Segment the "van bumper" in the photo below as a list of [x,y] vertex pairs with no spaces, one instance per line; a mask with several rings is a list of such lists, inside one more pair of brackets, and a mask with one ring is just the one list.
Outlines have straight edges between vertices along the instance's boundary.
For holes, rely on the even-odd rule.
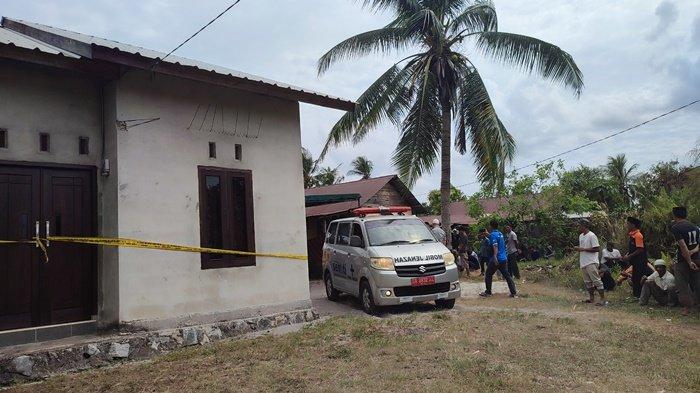
[[459,279],[458,271],[456,267],[449,267],[446,272],[435,276],[435,285],[419,287],[411,287],[411,277],[398,277],[395,272],[375,272],[372,282],[373,295],[374,301],[377,306],[388,306],[409,303],[429,302],[441,299],[455,299],[461,297],[461,289]]

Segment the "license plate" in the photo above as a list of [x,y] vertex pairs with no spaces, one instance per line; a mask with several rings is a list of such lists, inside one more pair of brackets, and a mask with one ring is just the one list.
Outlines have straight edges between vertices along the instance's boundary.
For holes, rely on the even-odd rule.
[[411,281],[411,286],[422,286],[431,285],[435,284],[435,277],[433,276],[429,276],[425,277],[420,277],[412,278]]
[[437,298],[440,299],[446,299],[448,295],[448,293],[444,292],[446,293],[439,293]]
[[413,302],[413,297],[400,297],[399,300],[400,303],[408,303]]

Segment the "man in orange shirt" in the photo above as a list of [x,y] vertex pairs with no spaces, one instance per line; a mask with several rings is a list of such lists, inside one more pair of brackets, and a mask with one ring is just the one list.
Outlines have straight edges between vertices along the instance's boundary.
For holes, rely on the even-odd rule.
[[641,221],[634,217],[627,217],[627,224],[629,232],[628,252],[622,259],[623,262],[627,262],[633,267],[632,276],[633,297],[639,298],[641,293],[642,285],[642,278],[644,275],[645,267],[648,263],[646,256],[646,252],[644,242],[644,237],[640,231]]

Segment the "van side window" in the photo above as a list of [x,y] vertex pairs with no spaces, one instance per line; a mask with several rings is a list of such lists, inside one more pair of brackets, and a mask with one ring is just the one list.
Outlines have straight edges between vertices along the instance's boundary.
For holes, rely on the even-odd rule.
[[361,226],[359,223],[353,223],[352,228],[352,236],[357,236],[362,240],[362,244],[358,247],[363,248],[365,247],[364,243],[364,239]]
[[350,223],[340,223],[338,228],[337,239],[337,243],[335,244],[344,245],[349,245],[349,242],[351,226]]
[[326,234],[325,242],[328,244],[335,244],[335,237],[336,231],[338,224],[337,222],[332,222],[334,223],[331,223]]

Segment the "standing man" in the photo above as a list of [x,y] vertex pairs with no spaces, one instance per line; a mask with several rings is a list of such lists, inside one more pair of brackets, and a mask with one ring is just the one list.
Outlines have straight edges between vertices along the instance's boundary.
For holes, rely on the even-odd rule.
[[644,306],[648,304],[650,296],[653,296],[659,305],[664,306],[668,304],[673,305],[677,304],[678,300],[674,277],[672,274],[666,271],[666,265],[664,259],[659,259],[654,262],[654,266],[655,272],[648,277],[642,276],[642,289],[639,302],[640,306]]
[[480,275],[483,276],[485,275],[486,267],[492,257],[493,250],[490,243],[489,234],[488,230],[484,228],[479,234],[479,238],[481,239],[480,244],[479,260],[480,262]]
[[520,276],[518,264],[517,264],[520,252],[519,247],[517,234],[513,231],[511,226],[507,225],[505,228],[507,251],[508,267],[509,271],[516,279],[520,279]]
[[629,232],[628,252],[622,259],[622,261],[628,263],[633,267],[632,274],[632,281],[633,295],[635,298],[639,298],[641,294],[641,279],[645,274],[647,262],[643,235],[640,231],[641,225],[641,221],[634,217],[627,217],[627,224]]
[[504,237],[502,233],[498,229],[498,221],[492,220],[489,225],[491,231],[489,237],[493,255],[489,261],[485,276],[486,291],[480,294],[481,297],[488,297],[492,296],[492,279],[496,271],[500,271],[507,283],[510,293],[510,297],[513,298],[517,297],[516,287],[514,282],[508,271],[507,264],[507,255]]
[[462,265],[466,271],[467,278],[470,276],[469,255],[469,242],[468,235],[464,227],[460,227],[457,236],[457,251]]
[[605,296],[604,285],[600,277],[598,266],[599,265],[598,254],[600,247],[597,236],[590,230],[590,221],[582,218],[579,222],[579,246],[574,249],[579,252],[579,260],[584,282],[589,293],[589,298],[583,302],[588,303],[595,303],[595,292],[597,289],[601,301],[595,304],[601,306],[606,305]]
[[687,220],[687,209],[684,207],[675,207],[672,212],[674,220],[671,231],[677,244],[677,248],[676,263],[674,267],[676,284],[680,301],[684,307],[683,314],[688,315],[690,314],[693,304],[700,304],[700,253],[691,253],[691,250],[697,249],[700,238],[700,230],[697,225],[693,224]]
[[608,268],[612,269],[622,258],[620,251],[614,248],[614,244],[612,242],[608,242],[605,249],[601,251],[602,257],[602,263],[606,265]]
[[446,232],[442,229],[440,225],[441,225],[440,221],[438,219],[434,219],[431,225],[432,229],[431,230],[433,234],[437,241],[449,247],[449,246],[446,242]]

